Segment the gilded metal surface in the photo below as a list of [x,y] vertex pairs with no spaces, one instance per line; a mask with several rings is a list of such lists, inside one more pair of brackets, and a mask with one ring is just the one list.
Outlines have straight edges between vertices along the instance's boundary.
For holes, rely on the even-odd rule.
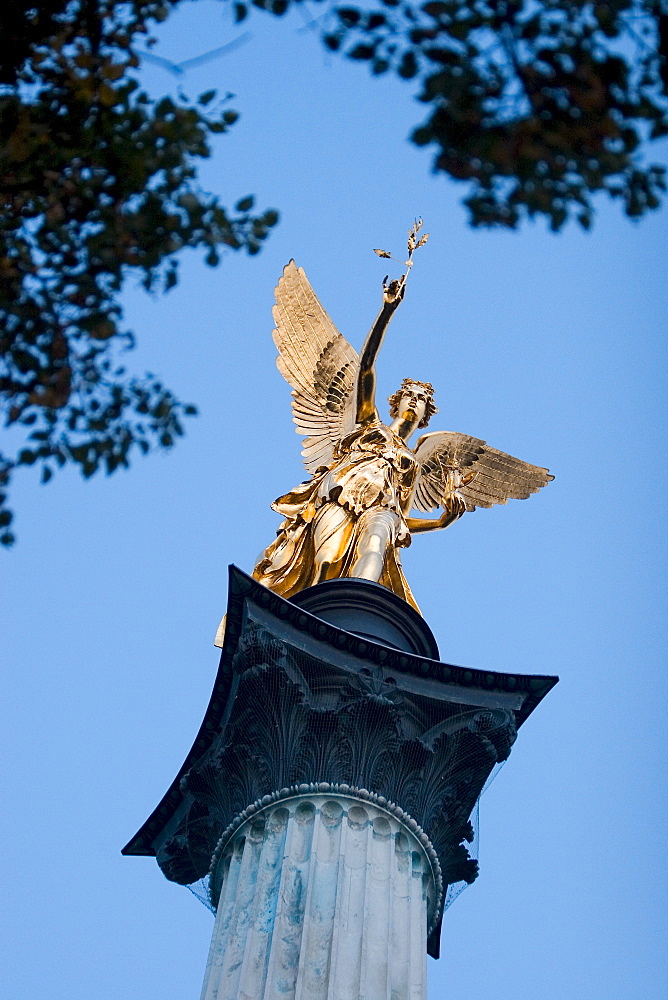
[[[311,478],[271,504],[285,518],[273,543],[263,552],[252,574],[256,580],[285,597],[330,578],[349,576],[378,581],[417,608],[400,564],[399,550],[410,544],[412,534],[446,528],[468,511],[530,496],[553,478],[546,469],[525,462],[488,446],[483,440],[455,432],[442,431],[421,435],[413,449],[406,443],[417,428],[425,426],[435,410],[432,385],[408,378],[389,399],[391,422],[382,422],[375,404],[375,362],[392,316],[403,299],[413,251],[426,242],[425,236],[418,239],[419,223],[409,232],[409,251],[406,272],[400,279],[383,283],[383,304],[359,355],[336,329],[312,289],[303,270],[290,261],[276,287],[274,342],[278,349],[277,367],[292,387],[292,410],[297,432],[305,436],[303,459]],[[438,518],[411,517],[411,511],[427,512],[442,509]]]

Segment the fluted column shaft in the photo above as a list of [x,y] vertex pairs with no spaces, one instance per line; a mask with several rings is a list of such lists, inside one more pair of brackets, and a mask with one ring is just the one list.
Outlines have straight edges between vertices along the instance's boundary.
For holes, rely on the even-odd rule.
[[201,1000],[400,1000],[426,1000],[427,911],[434,892],[431,863],[419,840],[390,810],[348,795],[297,795],[266,807],[240,826],[219,853],[212,877],[213,893],[219,892],[218,908]]

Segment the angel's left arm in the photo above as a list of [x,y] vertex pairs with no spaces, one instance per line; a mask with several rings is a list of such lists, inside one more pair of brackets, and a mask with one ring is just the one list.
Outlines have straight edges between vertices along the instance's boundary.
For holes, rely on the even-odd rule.
[[448,527],[452,523],[461,517],[465,511],[465,504],[463,508],[459,507],[453,510],[444,510],[440,517],[431,519],[423,518],[413,518],[409,517],[405,518],[405,522],[411,534],[443,529]]
[[477,474],[476,470],[470,470],[463,474],[456,468],[450,470],[446,475],[445,482],[442,483],[443,491],[440,502],[443,507],[443,512],[440,517],[431,519],[406,517],[405,522],[411,533],[417,533],[442,529],[446,528],[461,517],[466,511],[467,507],[465,498],[458,491],[458,487],[466,485],[474,480]]
[[364,423],[375,417],[375,391],[376,385],[375,362],[391,319],[404,296],[406,276],[404,274],[400,279],[391,281],[388,285],[383,284],[383,305],[367,337],[361,353],[356,389],[356,423]]

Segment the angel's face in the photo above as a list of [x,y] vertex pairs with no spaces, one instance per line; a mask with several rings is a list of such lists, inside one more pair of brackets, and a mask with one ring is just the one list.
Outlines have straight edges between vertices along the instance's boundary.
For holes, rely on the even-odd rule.
[[412,386],[408,385],[403,391],[398,404],[398,414],[401,419],[406,422],[416,426],[421,423],[425,415],[427,407],[427,397],[424,391],[418,386]]

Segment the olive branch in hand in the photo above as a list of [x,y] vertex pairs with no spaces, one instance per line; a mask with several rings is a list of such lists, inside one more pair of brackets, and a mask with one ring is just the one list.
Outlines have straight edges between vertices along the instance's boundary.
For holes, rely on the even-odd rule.
[[408,255],[408,259],[404,261],[394,257],[391,253],[385,250],[378,249],[374,249],[374,253],[381,258],[393,260],[401,264],[409,271],[413,264],[412,256],[415,250],[425,245],[429,237],[429,232],[417,238],[423,224],[423,220],[419,217],[413,224],[408,233],[408,240],[407,245]]

